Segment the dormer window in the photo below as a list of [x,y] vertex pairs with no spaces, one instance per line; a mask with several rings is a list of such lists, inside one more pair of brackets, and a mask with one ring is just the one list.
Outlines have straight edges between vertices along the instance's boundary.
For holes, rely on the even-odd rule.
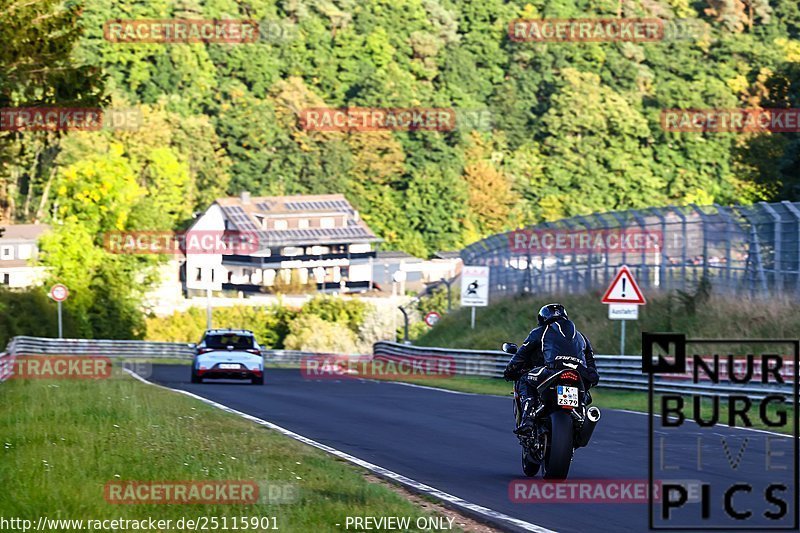
[[298,222],[298,228],[301,229],[305,229],[309,228],[309,220],[307,219],[300,219]]
[[330,217],[324,217],[326,218],[321,218],[320,223],[320,227],[326,229],[334,228],[335,226],[335,219]]
[[282,220],[275,220],[274,223],[274,229],[277,230],[284,230],[288,229],[288,222],[285,220],[280,219]]

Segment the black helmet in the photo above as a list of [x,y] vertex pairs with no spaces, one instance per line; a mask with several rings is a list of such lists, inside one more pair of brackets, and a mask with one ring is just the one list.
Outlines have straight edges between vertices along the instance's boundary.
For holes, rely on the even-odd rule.
[[538,315],[538,324],[541,326],[552,323],[554,321],[559,318],[568,319],[567,312],[563,305],[556,303],[548,304],[540,308]]

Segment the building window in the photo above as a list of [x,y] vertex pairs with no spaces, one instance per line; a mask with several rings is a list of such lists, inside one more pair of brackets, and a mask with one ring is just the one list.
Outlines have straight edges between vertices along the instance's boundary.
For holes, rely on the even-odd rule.
[[202,281],[202,269],[200,268],[196,268],[196,272],[195,281]]
[[10,274],[8,273],[4,273],[2,279],[2,284],[6,285],[10,285]]
[[335,219],[330,217],[325,217],[320,220],[320,227],[326,229],[334,228],[335,226]]
[[277,230],[284,230],[288,229],[288,222],[285,220],[275,220],[274,223],[274,229]]
[[301,229],[305,229],[309,228],[309,220],[307,219],[300,219],[298,222],[298,228]]
[[13,255],[13,246],[3,246],[0,250],[0,257],[4,260],[10,260],[14,258]]

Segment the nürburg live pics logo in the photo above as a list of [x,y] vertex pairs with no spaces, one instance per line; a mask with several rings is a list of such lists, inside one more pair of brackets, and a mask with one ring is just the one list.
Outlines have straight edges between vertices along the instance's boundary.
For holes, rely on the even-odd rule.
[[[685,335],[673,333],[642,333],[642,371],[648,375],[649,525],[651,529],[691,531],[708,530],[798,530],[798,360],[800,356],[800,341],[793,339],[686,339]],[[660,488],[660,497],[653,497],[654,480]]]

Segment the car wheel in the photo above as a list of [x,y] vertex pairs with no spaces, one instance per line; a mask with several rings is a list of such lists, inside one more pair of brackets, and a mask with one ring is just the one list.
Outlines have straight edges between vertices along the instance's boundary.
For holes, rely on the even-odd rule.
[[203,378],[199,377],[196,373],[195,369],[193,367],[191,374],[191,383],[201,383],[203,382]]
[[263,373],[261,376],[257,377],[252,377],[251,379],[251,383],[255,385],[263,385],[264,383],[264,378]]

